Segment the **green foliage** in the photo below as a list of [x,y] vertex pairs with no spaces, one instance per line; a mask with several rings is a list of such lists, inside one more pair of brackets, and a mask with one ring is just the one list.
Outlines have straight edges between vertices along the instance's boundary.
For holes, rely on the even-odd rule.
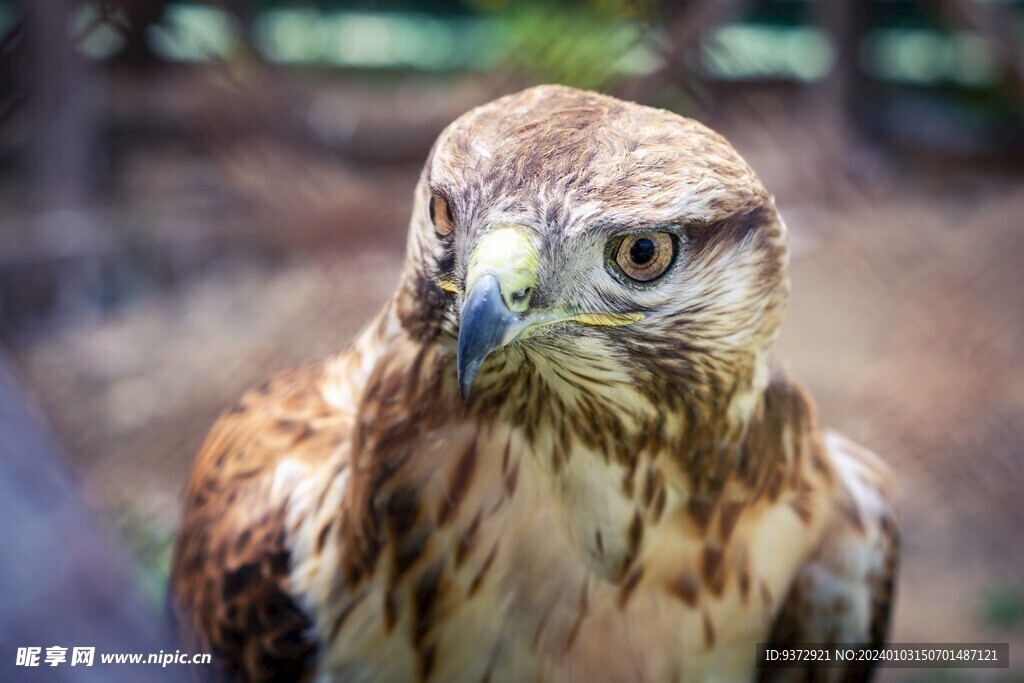
[[166,595],[166,588],[173,551],[175,534],[173,530],[160,529],[156,523],[146,519],[130,507],[126,506],[113,514],[113,520],[120,535],[137,561],[138,571],[136,577],[144,598],[148,603],[158,608],[163,605]]
[[631,18],[626,3],[619,0],[595,0],[587,3],[569,3],[543,4],[538,2],[510,3],[496,15],[497,35],[501,36],[505,45],[505,63],[524,74],[532,82],[549,82],[591,89],[606,89],[634,69],[635,58],[645,50],[644,25]]
[[998,586],[990,588],[983,596],[981,603],[981,619],[985,625],[998,630],[1012,630],[1024,628],[1024,588],[1010,586]]
[[909,683],[969,683],[974,680],[971,670],[967,669],[922,669],[909,674],[906,680]]

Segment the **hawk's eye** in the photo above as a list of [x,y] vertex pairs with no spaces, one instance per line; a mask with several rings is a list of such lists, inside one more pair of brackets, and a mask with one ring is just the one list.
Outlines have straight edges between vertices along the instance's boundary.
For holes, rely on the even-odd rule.
[[639,282],[649,282],[664,274],[672,264],[675,254],[675,241],[670,234],[663,232],[653,232],[644,234],[630,235],[621,240],[614,253],[614,261],[621,271],[630,278]]
[[442,196],[434,194],[431,199],[429,206],[429,211],[430,219],[438,235],[443,236],[449,235],[452,231],[454,227],[454,218],[448,203]]

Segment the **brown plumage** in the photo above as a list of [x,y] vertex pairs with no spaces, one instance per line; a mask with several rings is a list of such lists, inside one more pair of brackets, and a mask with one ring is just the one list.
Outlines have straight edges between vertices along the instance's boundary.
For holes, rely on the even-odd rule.
[[[248,395],[216,424],[194,466],[172,579],[175,616],[195,646],[215,653],[221,673],[240,680],[437,681],[648,681],[753,680],[756,642],[876,642],[885,638],[898,546],[885,468],[874,455],[818,427],[810,397],[786,378],[769,379],[768,358],[788,291],[785,229],[766,190],[724,139],[692,120],[591,93],[547,85],[501,99],[457,119],[438,139],[417,188],[405,268],[394,298],[346,351],[319,366],[272,381]],[[831,676],[861,679],[871,672],[832,670]]]

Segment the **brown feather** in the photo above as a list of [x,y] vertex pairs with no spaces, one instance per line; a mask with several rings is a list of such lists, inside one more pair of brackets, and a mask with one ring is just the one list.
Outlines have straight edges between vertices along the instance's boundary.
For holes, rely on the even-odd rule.
[[238,406],[219,420],[199,453],[186,494],[187,512],[179,535],[171,581],[177,619],[200,650],[215,653],[223,675],[232,680],[300,679],[311,673],[317,648],[309,617],[300,607],[290,585],[291,560],[286,519],[291,490],[274,486],[275,468],[283,459],[293,459],[315,469],[324,465],[331,445],[346,435],[349,427],[320,399],[315,387],[315,372],[308,370],[279,377],[244,397]]

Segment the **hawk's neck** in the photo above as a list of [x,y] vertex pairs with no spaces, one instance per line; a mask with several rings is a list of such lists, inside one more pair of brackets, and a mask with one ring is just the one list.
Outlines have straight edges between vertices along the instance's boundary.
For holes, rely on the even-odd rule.
[[[678,402],[661,405],[647,397],[634,397],[624,385],[617,401],[602,393],[572,395],[543,379],[536,360],[508,357],[500,360],[467,402],[459,397],[452,344],[435,340],[427,343],[414,338],[386,311],[363,334],[341,370],[359,375],[346,383],[359,388],[343,399],[360,418],[351,454],[359,476],[352,479],[354,511],[348,523],[354,546],[364,550],[352,556],[352,574],[370,572],[390,529],[428,525],[431,529],[463,527],[446,541],[457,547],[466,541],[457,537],[500,508],[526,483],[536,509],[567,530],[577,557],[608,580],[624,581],[651,540],[650,530],[681,519],[698,535],[723,510],[776,496],[785,482],[821,449],[811,401],[800,389],[780,379],[754,397],[752,414],[741,426]],[[501,363],[519,371],[514,388]]]

